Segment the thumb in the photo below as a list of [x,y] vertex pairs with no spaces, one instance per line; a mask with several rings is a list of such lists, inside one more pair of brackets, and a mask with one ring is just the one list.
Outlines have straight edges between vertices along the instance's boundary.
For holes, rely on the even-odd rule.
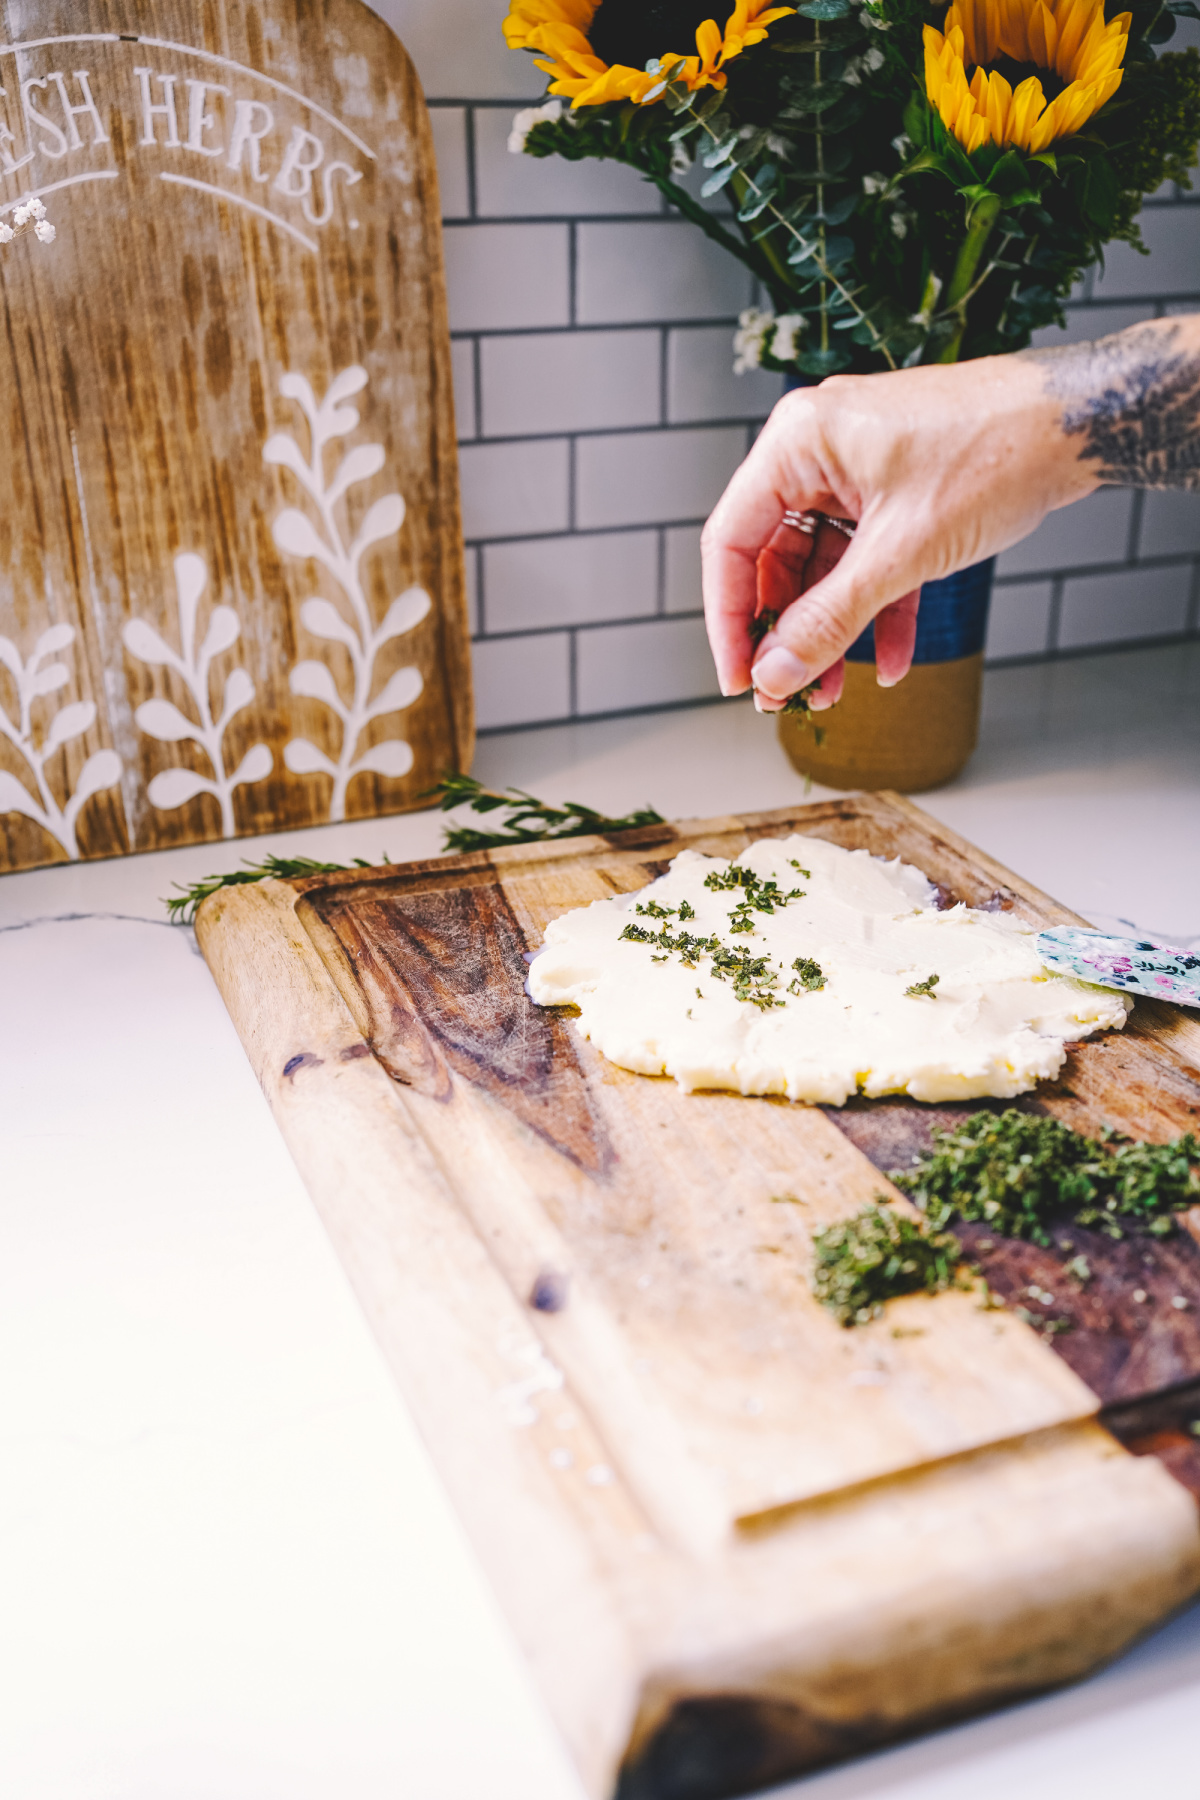
[[883,627],[884,679],[889,685],[902,678],[911,659],[919,587],[904,557],[896,555],[893,535],[882,520],[863,522],[835,567],[794,601],[763,640],[751,671],[755,687],[772,699],[782,699],[819,679],[845,652],[877,614],[897,602],[904,603]]

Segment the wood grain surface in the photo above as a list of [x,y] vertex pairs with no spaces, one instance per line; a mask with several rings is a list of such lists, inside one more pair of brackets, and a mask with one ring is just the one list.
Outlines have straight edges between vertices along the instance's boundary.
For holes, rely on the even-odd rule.
[[4,437],[0,547],[0,869],[410,808],[446,768],[469,765],[472,730],[454,429],[436,175],[427,115],[414,71],[394,34],[359,0],[6,0],[0,11],[0,217],[29,194],[40,194],[59,235],[48,247],[25,235],[0,253],[0,416]]
[[[716,820],[225,892],[202,907],[197,932],[260,1080],[591,1793],[631,1800],[717,1800],[1093,1667],[1200,1585],[1200,1520],[1190,1488],[1186,1419],[1146,1414],[1191,1356],[1190,1339],[1139,1356],[1138,1317],[1116,1306],[1095,1341],[1123,1346],[1127,1394],[1113,1434],[1094,1420],[1104,1388],[1031,1325],[959,1293],[899,1300],[872,1326],[844,1332],[812,1300],[807,1283],[812,1226],[853,1211],[885,1183],[846,1125],[820,1108],[679,1089],[604,1065],[563,1017],[532,1007],[524,993],[525,960],[550,916],[587,900],[644,885],[684,843],[717,855],[796,829],[915,862],[953,894],[1047,918],[1063,911],[895,797],[869,796],[750,818]],[[1194,1103],[1187,1028],[1165,1013],[1128,1035],[1121,1082],[1143,1081],[1155,1104],[1146,1135],[1165,1135]],[[846,1114],[880,1119],[902,1149],[932,1109],[885,1103]],[[1106,1094],[1103,1052],[1092,1074],[1044,1103],[1074,1108]],[[1194,1277],[1183,1237],[1173,1280]]]

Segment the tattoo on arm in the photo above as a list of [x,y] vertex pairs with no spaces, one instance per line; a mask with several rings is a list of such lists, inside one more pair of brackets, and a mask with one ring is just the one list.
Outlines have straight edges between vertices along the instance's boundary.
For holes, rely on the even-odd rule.
[[1080,459],[1096,459],[1100,481],[1120,486],[1200,490],[1200,349],[1193,340],[1180,343],[1181,326],[1145,325],[1090,343],[1024,354],[1044,364],[1045,391],[1062,402],[1062,428],[1069,437],[1082,436]]

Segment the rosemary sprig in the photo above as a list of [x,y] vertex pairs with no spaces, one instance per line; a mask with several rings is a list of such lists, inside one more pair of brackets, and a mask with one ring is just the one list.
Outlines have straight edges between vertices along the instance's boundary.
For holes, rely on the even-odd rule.
[[444,827],[444,846],[447,851],[464,852],[615,832],[666,823],[661,814],[648,806],[619,818],[612,818],[581,804],[567,801],[556,808],[521,790],[510,788],[502,791],[487,788],[474,777],[449,772],[431,794],[443,812],[465,805],[480,815],[502,810],[507,813],[502,830],[487,832],[467,826]]
[[[209,876],[190,884],[174,884],[178,891],[174,896],[166,898],[165,903],[172,923],[193,924],[199,904],[210,895],[224,888],[252,884],[267,878],[294,879],[322,873],[345,872],[353,867],[365,868],[374,866],[365,859],[357,858],[351,863],[324,862],[304,857],[283,858],[269,853],[259,864],[247,863],[238,871]],[[389,860],[385,855],[381,860],[385,864]]]
[[[659,813],[648,807],[616,820],[577,803],[566,802],[557,809],[520,790],[493,791],[471,777],[451,772],[425,797],[435,799],[442,812],[463,805],[480,814],[508,809],[503,831],[487,832],[464,826],[443,827],[443,849],[448,852],[463,852],[503,846],[613,832],[666,823]],[[302,857],[287,858],[269,854],[259,863],[246,863],[237,871],[213,875],[187,885],[175,884],[179,892],[164,901],[172,923],[192,924],[201,901],[223,888],[250,884],[267,878],[290,879],[388,864],[386,854],[373,863],[358,857],[348,863],[324,862]]]

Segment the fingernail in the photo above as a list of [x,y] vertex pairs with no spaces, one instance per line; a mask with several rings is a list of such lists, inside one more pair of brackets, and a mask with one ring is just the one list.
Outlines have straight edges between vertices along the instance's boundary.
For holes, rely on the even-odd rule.
[[782,700],[799,690],[810,679],[808,670],[788,649],[778,647],[768,651],[752,668],[754,685],[770,697]]

